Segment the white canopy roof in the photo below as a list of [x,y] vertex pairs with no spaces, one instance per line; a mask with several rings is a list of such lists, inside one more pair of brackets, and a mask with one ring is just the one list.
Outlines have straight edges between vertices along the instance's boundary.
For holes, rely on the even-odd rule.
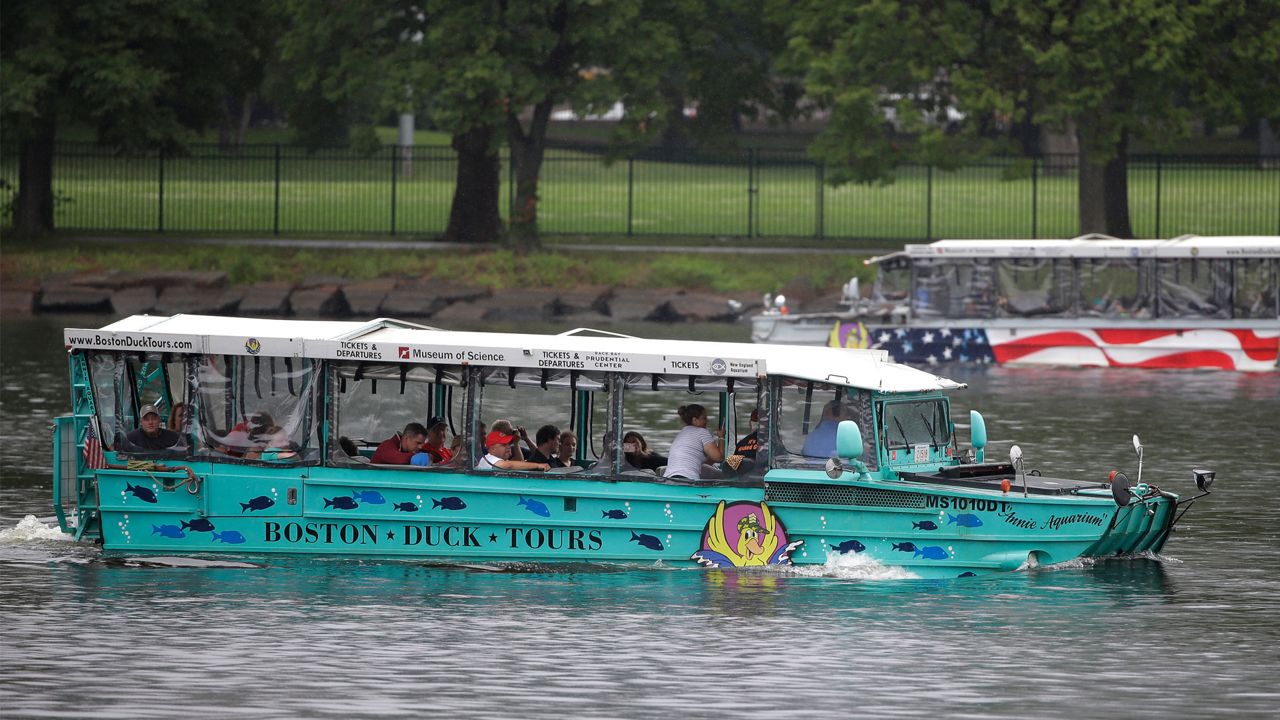
[[867,263],[877,263],[894,257],[909,257],[913,259],[940,258],[1153,258],[1167,259],[1186,258],[1215,258],[1280,257],[1280,236],[1226,236],[1206,237],[1187,235],[1172,239],[1123,240],[1107,236],[1092,235],[1069,239],[1043,239],[941,240],[928,244],[907,244],[903,251],[869,259]]
[[582,370],[753,378],[764,373],[891,393],[963,388],[960,383],[890,361],[885,351],[760,344],[643,339],[602,333],[589,335],[580,330],[558,335],[547,335],[445,331],[391,319],[358,322],[280,320],[176,314],[171,317],[133,316],[99,329],[66,329],[66,348],[312,358],[325,359]]

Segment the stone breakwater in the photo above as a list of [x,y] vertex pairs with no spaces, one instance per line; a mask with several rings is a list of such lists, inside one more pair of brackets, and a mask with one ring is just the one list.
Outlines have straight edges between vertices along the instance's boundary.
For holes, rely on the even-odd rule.
[[518,321],[569,321],[585,325],[622,321],[681,322],[688,321],[732,321],[759,308],[759,302],[707,292],[625,288],[517,289],[496,292],[448,280],[413,278],[388,278],[360,281],[328,277],[308,277],[296,283],[274,282],[231,286],[224,272],[166,272],[144,273],[104,272],[54,275],[37,287],[5,287],[0,294],[0,305],[6,313],[99,313],[121,316],[136,314],[213,314],[251,317],[356,318],[391,317],[460,322],[491,320]]

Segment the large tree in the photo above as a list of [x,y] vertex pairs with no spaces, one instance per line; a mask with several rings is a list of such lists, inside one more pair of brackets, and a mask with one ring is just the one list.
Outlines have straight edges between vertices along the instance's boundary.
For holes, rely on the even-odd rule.
[[14,210],[14,229],[20,234],[40,234],[54,230],[53,155],[58,129],[71,123],[94,128],[101,143],[122,147],[171,147],[190,139],[193,132],[223,117],[228,88],[222,66],[243,50],[245,39],[237,31],[236,18],[256,6],[251,0],[97,0],[88,3],[42,0],[5,0],[0,31],[0,118],[7,140],[19,145],[19,184]]
[[[816,155],[841,167],[835,180],[885,180],[894,165],[911,159],[954,160],[977,146],[975,137],[997,118],[1021,128],[1041,123],[1075,132],[1079,149],[1079,231],[1131,236],[1127,187],[1127,157],[1132,142],[1143,139],[1158,146],[1184,135],[1194,114],[1230,107],[1251,93],[1277,97],[1275,46],[1245,38],[1274,38],[1280,14],[1276,0],[1253,3],[1242,0],[1047,0],[1031,3],[1014,0],[849,0],[842,2],[807,0],[794,7],[789,62],[805,71],[809,92],[831,110],[831,124],[812,149]],[[898,116],[916,122],[915,142],[903,141],[883,125],[883,107],[897,105]],[[967,132],[946,136],[941,122],[919,122],[939,117],[951,103],[969,114]],[[1226,79],[1220,69],[1228,67],[1242,78]]]
[[312,67],[313,76],[303,81],[321,85],[332,99],[376,87],[384,110],[426,112],[433,125],[449,133],[458,156],[457,182],[446,239],[484,242],[499,239],[500,148],[505,144],[511,151],[515,184],[507,238],[520,251],[538,247],[537,214],[538,189],[551,110],[558,103],[579,106],[625,100],[629,112],[625,127],[635,131],[657,105],[656,68],[674,51],[668,27],[641,14],[641,0],[493,0],[489,2],[454,2],[450,0],[333,3],[326,0],[291,0],[294,26],[286,40],[286,56],[296,62],[307,58],[318,48],[336,48],[337,62]]

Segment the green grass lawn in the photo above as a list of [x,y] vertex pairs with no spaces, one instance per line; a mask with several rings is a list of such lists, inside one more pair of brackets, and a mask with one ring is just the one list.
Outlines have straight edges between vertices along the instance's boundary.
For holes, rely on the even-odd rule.
[[[841,238],[914,240],[929,237],[1069,237],[1077,234],[1077,183],[1074,171],[1053,175],[1008,172],[1011,161],[996,159],[952,172],[905,165],[888,185],[831,187],[821,182],[820,169],[795,152],[751,168],[747,164],[677,163],[640,160],[605,164],[598,155],[556,148],[547,152],[540,185],[539,228],[545,235],[809,238],[815,245]],[[392,147],[364,157],[347,150],[308,151],[290,146],[252,146],[229,152],[197,147],[187,157],[126,157],[79,145],[62,147],[55,161],[56,224],[61,230],[276,234],[399,234],[428,237],[444,231],[452,198],[455,160],[448,146],[418,147],[409,166],[396,158]],[[1164,162],[1158,177],[1154,165],[1131,163],[1129,192],[1134,234],[1145,237],[1196,234],[1274,234],[1280,231],[1280,169],[1263,170],[1245,160],[1238,163]],[[16,159],[7,156],[0,164],[0,178],[16,185]],[[505,209],[511,184],[503,183],[501,203]]]

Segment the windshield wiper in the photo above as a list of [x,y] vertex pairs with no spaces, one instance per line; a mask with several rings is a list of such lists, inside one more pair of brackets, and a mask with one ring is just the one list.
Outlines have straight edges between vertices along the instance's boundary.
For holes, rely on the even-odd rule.
[[904,447],[910,447],[910,442],[900,421],[897,417],[894,417],[893,420],[898,429],[903,442]]
[[930,435],[930,445],[931,449],[938,447],[938,439],[933,425],[928,420],[923,412],[917,413],[924,423]]

